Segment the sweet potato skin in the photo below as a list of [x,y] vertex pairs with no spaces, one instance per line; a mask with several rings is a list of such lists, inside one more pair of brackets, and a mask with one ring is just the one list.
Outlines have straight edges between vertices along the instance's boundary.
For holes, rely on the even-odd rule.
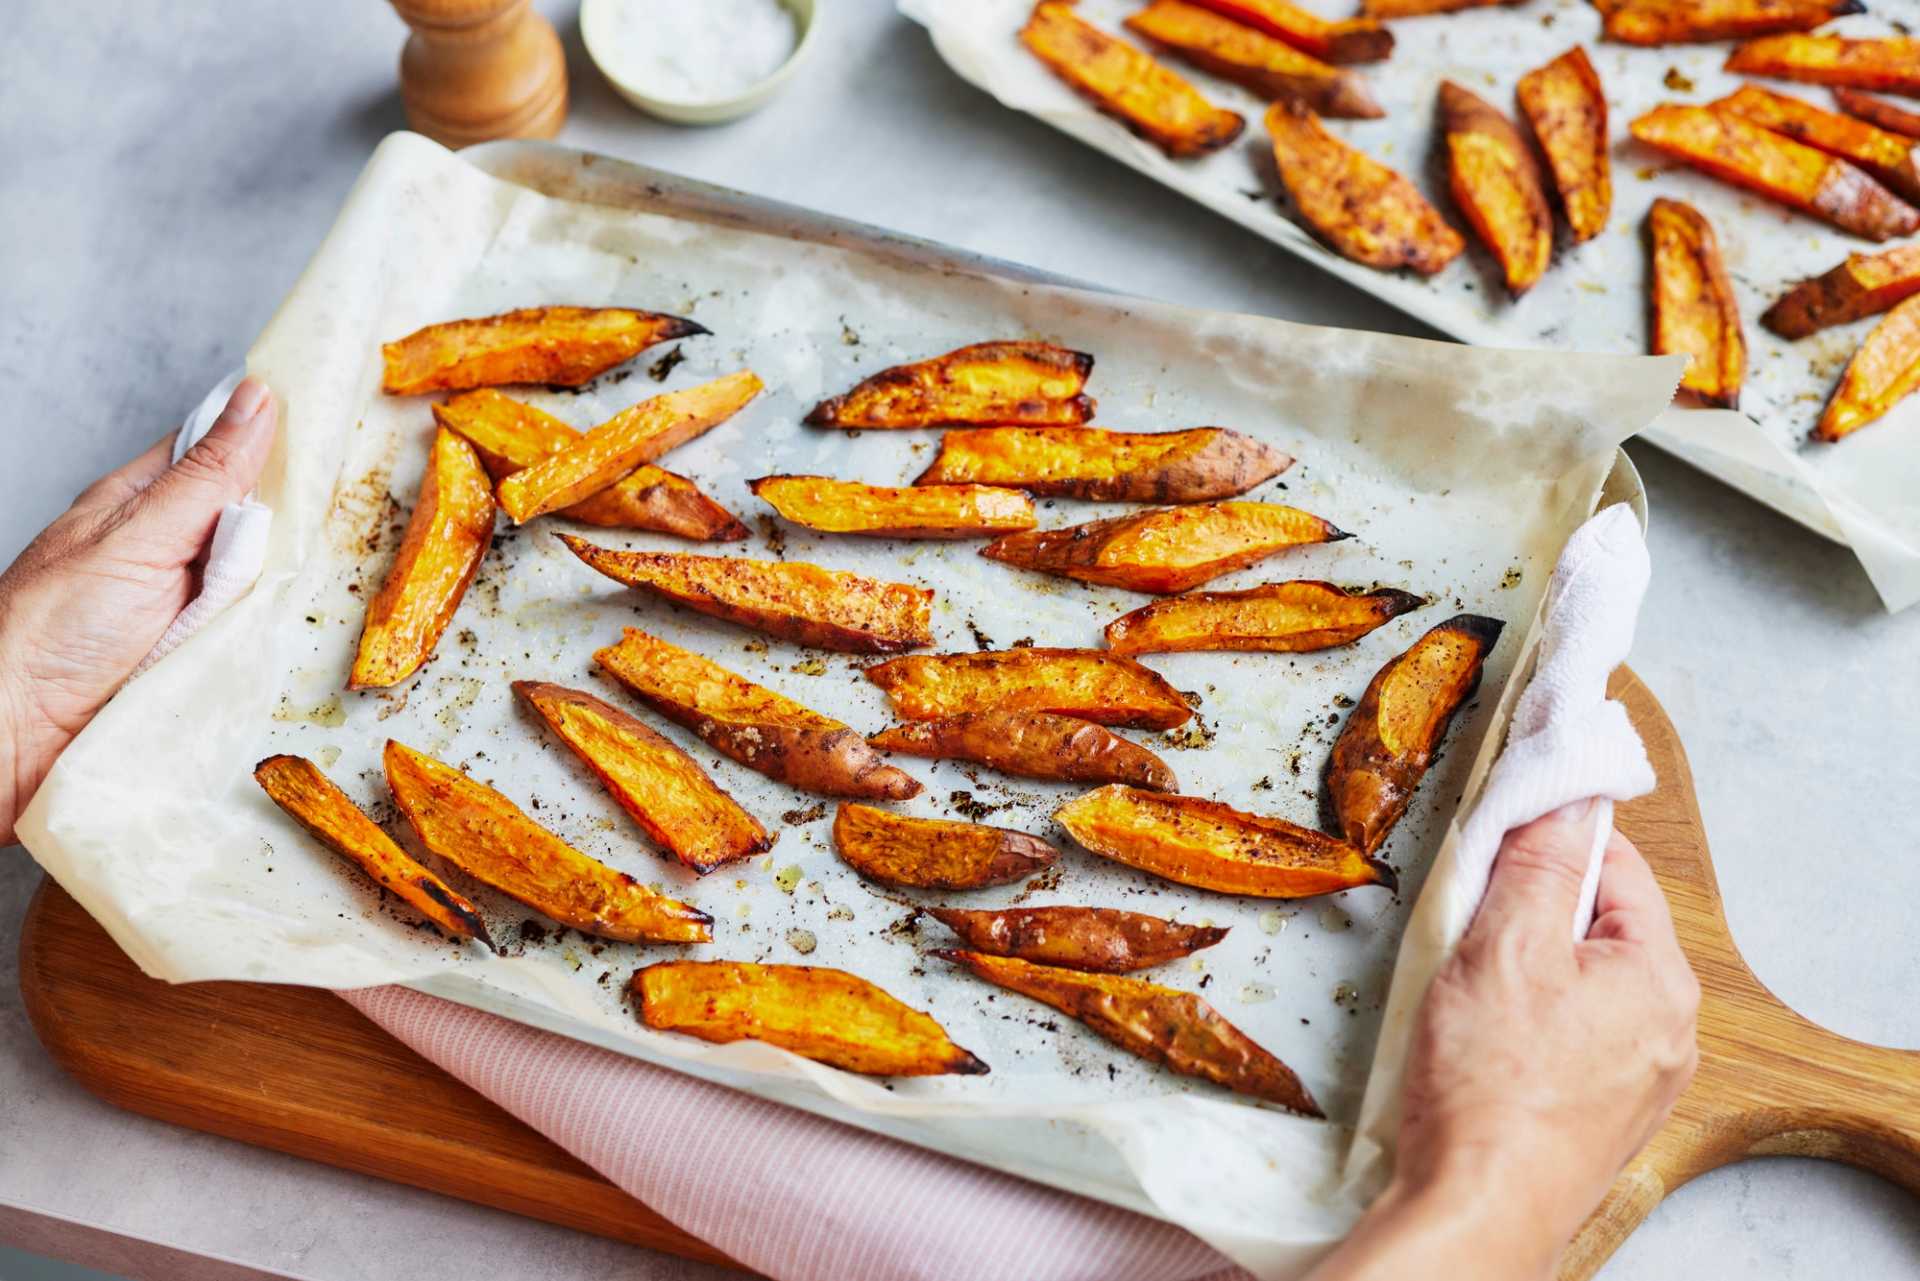
[[922,791],[920,782],[885,761],[855,730],[740,676],[705,658],[636,629],[626,629],[622,641],[595,652],[596,661],[656,712],[694,732],[716,750],[755,771],[805,791],[833,796],[894,800],[908,799]]
[[1089,354],[1042,342],[1010,341],[973,343],[925,360],[894,366],[869,376],[847,392],[818,402],[804,420],[809,426],[868,429],[916,428],[952,424],[981,425],[1071,425],[1090,420],[1097,403],[1082,391],[1095,361]]
[[1424,598],[1391,587],[1353,594],[1331,583],[1315,580],[1297,580],[1230,592],[1197,592],[1150,603],[1115,620],[1104,631],[1108,647],[1115,653],[1210,651],[1309,652],[1351,643],[1394,618],[1425,605]]
[[1833,443],[1880,418],[1920,386],[1920,298],[1909,298],[1888,312],[1854,354],[1811,436],[1816,441]]
[[1794,340],[1828,328],[1882,312],[1920,292],[1920,244],[1907,244],[1873,255],[1854,254],[1823,275],[1803,281],[1774,303],[1762,317],[1762,323],[1776,334]]
[[1608,147],[1608,109],[1600,79],[1582,47],[1576,45],[1549,63],[1522,76],[1515,93],[1545,156],[1575,242],[1585,242],[1605,229],[1612,206],[1611,162]]
[[1607,40],[1641,46],[1733,40],[1780,33],[1808,31],[1837,17],[1864,11],[1858,0],[1626,0],[1607,9],[1602,22]]
[[1795,97],[1778,93],[1750,84],[1709,106],[1746,118],[1763,127],[1860,166],[1890,190],[1910,201],[1920,199],[1920,162],[1916,162],[1916,141],[1842,114],[1826,111]]
[[1862,92],[1844,87],[1835,87],[1831,90],[1837,103],[1845,112],[1880,128],[1920,141],[1920,111],[1909,110]]
[[383,390],[389,394],[408,395],[521,383],[577,387],[656,343],[709,332],[700,325],[680,317],[630,309],[550,306],[521,309],[498,315],[429,325],[406,337],[383,345],[384,373]]
[[1221,942],[1229,931],[1224,927],[1187,925],[1142,913],[1100,908],[1057,906],[998,910],[926,909],[934,917],[960,937],[968,949],[996,956],[1012,956],[1034,964],[1107,974],[1127,973],[1169,962]]
[[916,485],[967,483],[1017,487],[1035,494],[1088,500],[1177,504],[1233,498],[1284,472],[1295,460],[1283,452],[1242,433],[1225,428],[1207,427],[1152,433],[1121,432],[1088,427],[1065,426],[1044,428],[1002,427],[959,429],[944,432],[936,460],[915,480]]
[[807,475],[776,475],[749,480],[750,489],[788,521],[824,532],[902,538],[965,539],[1031,529],[1036,523],[1032,501],[1022,492],[1002,487],[968,484],[885,487]]
[[1085,973],[972,951],[942,950],[934,954],[969,970],[982,979],[1044,1003],[1076,1019],[1119,1048],[1183,1075],[1205,1079],[1234,1091],[1277,1104],[1313,1118],[1324,1114],[1293,1071],[1231,1024],[1198,995],[1124,976]]
[[391,891],[448,936],[458,939],[475,939],[498,951],[474,905],[404,851],[312,763],[298,756],[276,755],[260,761],[253,771],[257,783],[283,812],[336,854],[360,867],[379,887]]
[[1484,663],[1504,625],[1497,619],[1461,614],[1433,628],[1404,653],[1389,661],[1376,673],[1334,745],[1328,771],[1328,791],[1344,837],[1371,856],[1404,813],[1454,715],[1478,687]]
[[638,970],[629,984],[643,1022],[654,1029],[680,1032],[719,1044],[752,1038],[846,1071],[878,1076],[975,1075],[987,1073],[988,1065],[951,1041],[935,1019],[906,1005],[868,981],[834,968],[724,961],[676,960],[657,963]]
[[1451,80],[1440,85],[1440,107],[1448,151],[1451,189],[1455,200],[1478,235],[1500,263],[1509,292],[1518,297],[1542,278],[1552,258],[1553,224],[1540,172],[1526,143],[1513,123],[1491,104]]
[[1385,114],[1361,77],[1323,62],[1272,36],[1185,0],[1152,0],[1148,7],[1128,16],[1123,23],[1131,31],[1204,70],[1241,85],[1266,98],[1297,101],[1329,117],[1376,119]]
[[1746,343],[1736,300],[1710,222],[1689,204],[1659,197],[1649,210],[1647,229],[1652,255],[1653,354],[1685,354],[1692,357],[1680,386],[1709,404],[1736,408],[1746,366]]
[[1748,74],[1836,86],[1920,96],[1920,38],[1849,39],[1837,36],[1786,34],[1758,38],[1737,46],[1725,64],[1725,69]]
[[1001,885],[1031,877],[1057,861],[1060,852],[1040,838],[1009,829],[964,822],[908,817],[855,802],[843,802],[838,809],[832,832],[839,857],[863,877],[889,886],[958,891]]
[[904,657],[867,668],[865,676],[887,692],[897,715],[908,720],[931,720],[955,715],[993,711],[1037,711],[1072,716],[1109,726],[1169,730],[1191,719],[1192,709],[1176,689],[1156,672],[1130,659],[1101,651],[1035,647],[961,654]]
[[887,751],[976,762],[1019,777],[1089,783],[1125,782],[1155,791],[1178,790],[1174,772],[1155,754],[1086,719],[1041,712],[994,710],[892,726],[870,737],[870,745]]
[[1375,20],[1364,18],[1330,21],[1283,0],[1195,0],[1204,7],[1289,44],[1311,56],[1333,64],[1365,63],[1386,60],[1394,48],[1394,38],[1391,32]]
[[413,674],[433,651],[476,574],[492,537],[496,502],[474,449],[459,436],[440,428],[435,434],[422,486],[394,562],[368,608],[347,688],[391,687]]

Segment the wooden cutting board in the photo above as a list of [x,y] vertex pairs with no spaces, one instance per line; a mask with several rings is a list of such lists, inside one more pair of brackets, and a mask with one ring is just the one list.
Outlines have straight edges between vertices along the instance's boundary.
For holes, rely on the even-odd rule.
[[[732,1262],[621,1192],[554,1144],[428,1063],[325,991],[217,982],[172,988],[144,977],[72,899],[48,881],[29,907],[21,945],[21,986],[32,1025],[53,1058],[100,1098],[143,1114],[632,1243],[722,1264]],[[1867,1046],[1816,1027],[1779,1003],[1748,970],[1728,934],[1684,753],[1669,719],[1639,678],[1622,668],[1612,684],[1644,737],[1660,783],[1656,793],[1619,809],[1618,824],[1649,858],[1670,898],[1680,933],[1705,990],[1700,1018],[1701,1069],[1669,1124],[1624,1174],[1567,1252],[1561,1281],[1588,1278],[1667,1193],[1706,1170],[1754,1155],[1789,1154],[1831,1158],[1873,1170],[1920,1194],[1920,1053]]]

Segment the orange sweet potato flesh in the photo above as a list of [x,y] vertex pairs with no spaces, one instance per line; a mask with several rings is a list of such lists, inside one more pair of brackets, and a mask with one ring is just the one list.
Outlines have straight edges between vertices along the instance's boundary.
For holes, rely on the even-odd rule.
[[1266,115],[1279,176],[1303,222],[1335,251],[1355,262],[1385,270],[1406,267],[1426,276],[1440,272],[1464,250],[1464,242],[1409,180],[1328,132],[1311,111],[1283,102],[1274,104]]
[[1509,291],[1517,297],[1543,277],[1552,256],[1553,222],[1539,168],[1515,125],[1494,106],[1451,80],[1440,85],[1440,107],[1448,153],[1451,188],[1454,199],[1477,234],[1499,261]]
[[773,844],[762,825],[744,810],[686,753],[627,713],[585,693],[546,682],[515,681],[512,688],[591,769],[630,816],[658,844],[700,875],[724,864],[763,852]]
[[1836,101],[1844,111],[1881,128],[1920,141],[1920,111],[1908,109],[1859,91],[1843,87],[1836,87],[1832,91]]
[[512,384],[580,385],[659,342],[710,332],[698,324],[680,317],[630,309],[553,306],[515,310],[495,316],[431,324],[404,338],[384,345],[384,392],[405,395]]
[[973,761],[1019,777],[1088,783],[1124,782],[1157,791],[1176,791],[1178,784],[1173,771],[1155,754],[1097,724],[1081,718],[1042,712],[993,710],[889,727],[869,739],[875,748],[927,757]]
[[436,431],[421,489],[394,561],[383,584],[370,601],[347,688],[391,687],[410,676],[430,656],[477,572],[492,536],[496,503],[485,472],[473,448],[459,436],[443,429]]
[[1399,589],[1383,588],[1356,594],[1324,581],[1297,580],[1230,592],[1199,592],[1157,601],[1118,618],[1104,629],[1108,647],[1116,653],[1203,651],[1252,651],[1303,652],[1327,649],[1351,643],[1394,618],[1424,605],[1425,599]]
[[711,919],[706,913],[642,886],[634,878],[581,853],[538,824],[499,792],[416,750],[389,739],[384,754],[385,771],[396,802],[426,847],[471,875],[563,925],[590,935],[622,942],[709,942]]
[[1710,42],[1810,30],[1840,16],[1864,11],[1858,0],[1625,0],[1606,9],[1602,26],[1608,40],[1642,46]]
[[1142,913],[1077,905],[996,910],[930,908],[926,911],[958,935],[969,949],[995,956],[1011,956],[1036,964],[1097,973],[1126,973],[1163,964],[1216,944],[1227,936],[1227,927],[1187,925]]
[[808,792],[866,799],[904,800],[921,792],[921,783],[885,761],[854,729],[735,674],[702,656],[635,629],[627,629],[620,643],[595,652],[596,662],[658,713],[697,734],[715,750],[768,777]]
[[749,487],[788,521],[824,532],[907,538],[962,539],[1030,529],[1036,524],[1032,500],[1016,489],[970,484],[883,487],[810,475],[777,475],[750,480]]
[[1085,794],[1057,810],[1054,817],[1082,846],[1099,855],[1180,884],[1230,894],[1265,898],[1296,899],[1374,884],[1397,888],[1395,874],[1384,864],[1374,862],[1352,844],[1281,819],[1250,814],[1201,797],[1157,794],[1115,783]]
[[1477,8],[1524,3],[1526,0],[1362,0],[1360,11],[1363,17],[1379,20],[1388,20],[1454,12]]
[[812,426],[867,429],[915,428],[951,424],[1081,424],[1091,418],[1096,403],[1082,391],[1095,361],[1091,355],[1040,341],[978,342],[925,360],[891,367],[868,377],[847,392],[818,402],[803,421]]
[[637,971],[630,984],[642,1021],[654,1029],[679,1032],[718,1044],[754,1039],[843,1070],[874,1076],[977,1075],[988,1073],[988,1065],[951,1041],[935,1019],[902,1003],[872,983],[844,971],[822,967],[741,962],[676,960],[657,963]]
[[1748,85],[1710,106],[1747,118],[1756,124],[1858,165],[1895,193],[1910,201],[1920,199],[1920,161],[1916,161],[1915,140],[1839,113],[1825,111],[1799,98],[1773,92],[1754,85]]
[[628,408],[568,445],[505,477],[498,485],[499,503],[516,525],[578,503],[614,485],[638,467],[652,461],[732,417],[762,390],[762,382],[748,369],[699,386],[662,394]]
[[1920,38],[1849,39],[1837,36],[1790,34],[1763,37],[1741,44],[1725,62],[1727,71],[1821,84],[1920,96]]
[[855,802],[841,803],[832,830],[839,857],[866,879],[897,887],[945,890],[967,890],[1006,884],[1032,876],[1057,861],[1060,852],[1040,838],[1009,829],[964,822],[909,817]]
[[[685,477],[645,463],[610,486],[555,514],[591,525],[665,532],[695,541],[736,541],[748,537],[747,527]],[[437,423],[469,440],[495,482],[578,442],[581,434],[553,416],[490,388],[461,393],[432,409]]]
[[1887,313],[1854,354],[1812,434],[1816,441],[1835,442],[1880,418],[1920,386],[1920,298],[1910,298]]
[[930,628],[931,590],[801,563],[613,550],[564,534],[560,540],[591,568],[617,581],[648,590],[686,608],[805,645],[851,653],[892,653],[933,643]]
[[1385,115],[1361,76],[1325,63],[1284,41],[1185,0],[1152,0],[1152,4],[1124,19],[1125,27],[1199,68],[1243,86],[1265,98],[1297,101],[1328,117],[1372,119]]
[[1920,244],[1907,244],[1873,255],[1854,254],[1828,272],[1800,283],[1772,305],[1762,317],[1762,324],[1777,334],[1794,340],[1827,328],[1878,314],[1920,292]]
[[477,939],[491,948],[495,946],[474,904],[408,855],[311,762],[298,756],[277,755],[258,762],[253,773],[258,784],[280,808],[329,849],[361,868],[379,887],[391,891],[447,935],[456,938]]
[[1023,44],[1064,82],[1100,110],[1176,159],[1203,155],[1228,145],[1245,129],[1244,117],[1211,104],[1193,85],[1145,53],[1078,18],[1071,3],[1044,2],[1036,5],[1020,35]]
[[1575,242],[1589,240],[1605,229],[1612,205],[1611,167],[1607,131],[1608,110],[1601,82],[1584,50],[1577,45],[1550,62],[1522,77],[1517,87],[1517,99],[1545,156]]
[[1198,995],[1127,976],[1087,973],[974,951],[942,950],[934,954],[962,966],[984,980],[1039,1001],[1075,1019],[1121,1049],[1180,1074],[1207,1080],[1236,1092],[1274,1103],[1314,1118],[1324,1114],[1292,1069],[1237,1029]]
[[1328,772],[1328,785],[1334,811],[1346,840],[1370,855],[1377,850],[1407,808],[1454,715],[1478,687],[1485,659],[1504,626],[1499,620],[1473,615],[1459,615],[1435,627],[1377,672],[1335,743]]
[[1669,104],[1654,108],[1631,124],[1632,136],[1722,180],[1746,188],[1869,239],[1883,240],[1920,229],[1920,213],[1854,166],[1727,112],[1701,107]]
[[1652,254],[1653,330],[1651,348],[1654,354],[1686,354],[1692,358],[1680,385],[1706,403],[1736,408],[1746,367],[1746,345],[1737,303],[1710,223],[1690,205],[1660,197],[1650,208],[1647,225]]
[[1333,64],[1365,63],[1386,60],[1394,48],[1394,35],[1378,22],[1367,18],[1328,20],[1284,0],[1196,0],[1201,6],[1284,42],[1314,57]]
[[913,721],[992,711],[1038,711],[1073,716],[1101,724],[1167,730],[1190,720],[1192,709],[1168,681],[1135,660],[1097,650],[1018,648],[1011,650],[898,658],[867,669],[866,676],[888,693],[896,715]]
[[958,429],[944,433],[936,460],[916,479],[916,485],[968,483],[1018,487],[1039,495],[1101,501],[1184,503],[1229,498],[1248,491],[1292,466],[1292,457],[1245,434],[1225,428],[1205,427],[1163,432],[1122,432],[1089,427],[1064,426],[1043,428],[997,427]]
[[1131,590],[1165,594],[1182,592],[1219,576],[1246,567],[1291,547],[1336,541],[1350,536],[1319,517],[1282,504],[1231,501],[1156,509],[1059,529],[1033,531],[1002,537],[981,550],[981,555],[1018,567]]

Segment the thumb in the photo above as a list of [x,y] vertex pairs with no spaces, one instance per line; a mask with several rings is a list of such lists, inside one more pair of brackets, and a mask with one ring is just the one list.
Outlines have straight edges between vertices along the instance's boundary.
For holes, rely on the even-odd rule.
[[1591,855],[1596,806],[1592,798],[1568,805],[1508,833],[1502,843],[1485,896],[1472,929],[1515,929],[1554,936],[1571,948],[1571,928]]
[[250,376],[238,385],[208,433],[179,460],[130,500],[123,529],[138,538],[145,553],[157,562],[187,563],[202,551],[224,506],[241,499],[255,486],[271,449],[278,409],[266,384]]

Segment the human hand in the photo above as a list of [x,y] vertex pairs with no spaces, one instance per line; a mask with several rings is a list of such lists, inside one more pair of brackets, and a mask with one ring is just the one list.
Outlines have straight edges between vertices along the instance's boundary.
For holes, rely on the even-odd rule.
[[14,842],[13,826],[60,753],[125,681],[195,594],[200,560],[224,506],[239,500],[253,488],[268,456],[278,415],[266,384],[248,378],[237,387],[210,432],[176,464],[171,464],[173,432],[131,462],[92,484],[0,574],[0,846]]

